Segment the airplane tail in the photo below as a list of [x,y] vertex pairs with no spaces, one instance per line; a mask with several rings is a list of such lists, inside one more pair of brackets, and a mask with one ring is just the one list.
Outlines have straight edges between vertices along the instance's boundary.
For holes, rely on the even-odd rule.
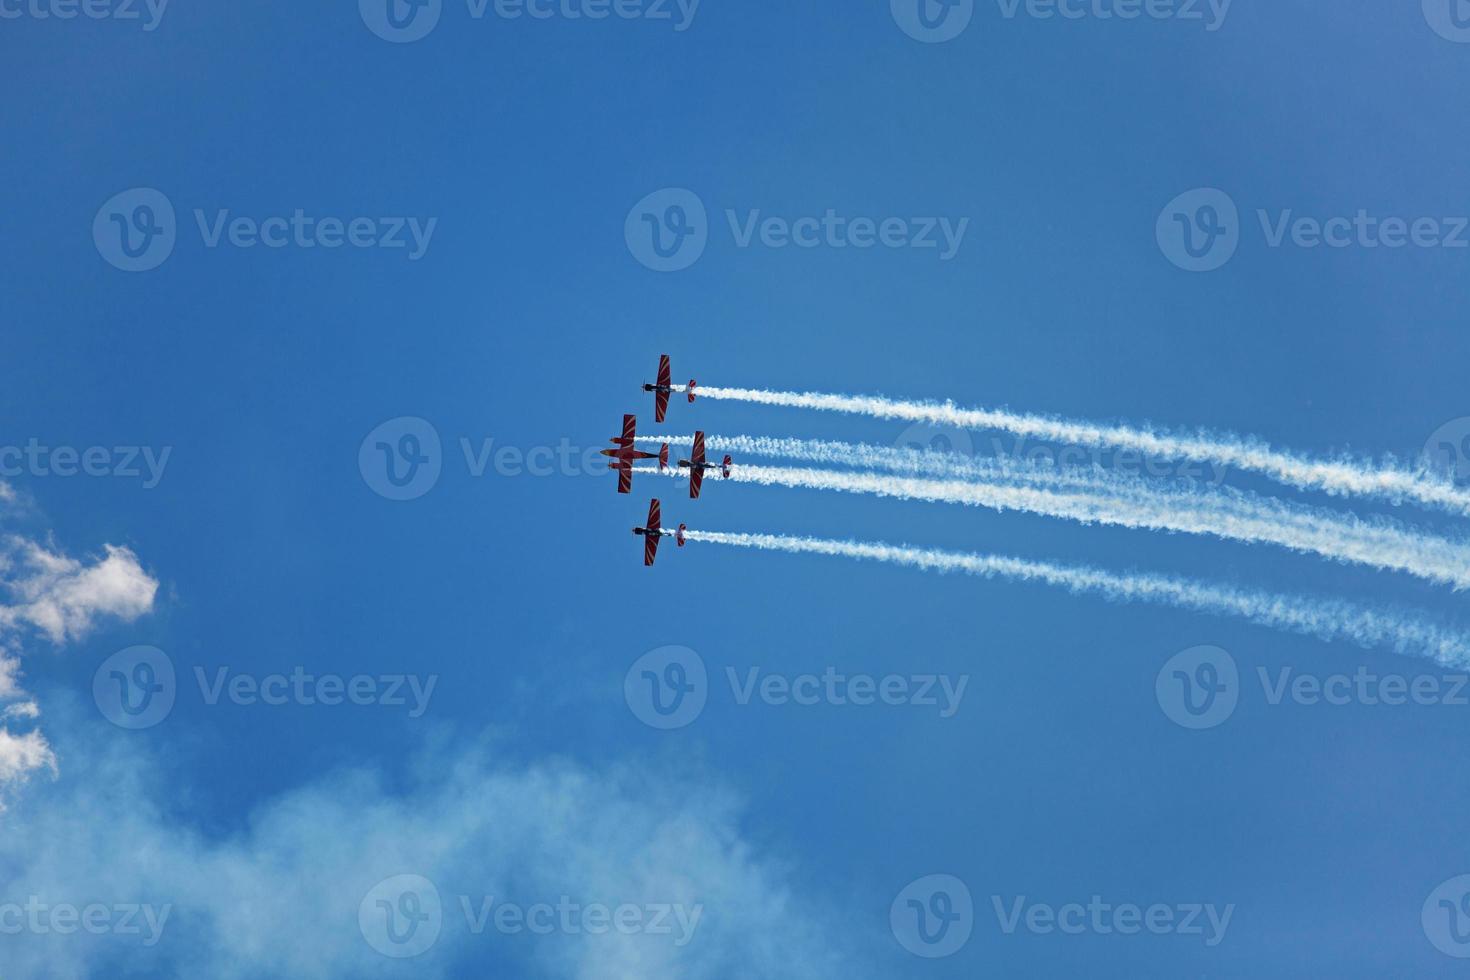
[[687,524],[681,523],[678,527],[676,534],[676,542],[678,547],[684,547],[686,543]]
[[723,457],[722,468],[722,477],[727,480],[730,477],[733,460],[731,455],[727,454]]
[[690,379],[687,388],[687,397],[690,404],[694,404],[696,397],[696,393],[697,381],[694,379]]

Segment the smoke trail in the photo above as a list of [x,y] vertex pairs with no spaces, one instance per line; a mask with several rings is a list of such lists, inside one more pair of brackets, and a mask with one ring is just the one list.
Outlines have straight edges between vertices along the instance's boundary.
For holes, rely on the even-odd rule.
[[1317,459],[1273,448],[1261,441],[1214,433],[1178,434],[1124,425],[1106,425],[997,410],[960,408],[951,403],[897,401],[881,397],[711,387],[698,389],[703,398],[838,412],[972,429],[993,429],[1051,442],[1134,451],[1150,456],[1186,459],[1263,474],[1283,484],[1306,490],[1318,490],[1334,495],[1354,495],[1384,499],[1397,503],[1406,500],[1470,517],[1470,492],[1456,487],[1451,480],[1426,471],[1377,466],[1364,461],[1345,459]]
[[1198,612],[1240,617],[1260,625],[1310,636],[1329,642],[1345,640],[1364,647],[1387,647],[1400,654],[1425,656],[1453,669],[1470,665],[1470,636],[1450,631],[1392,609],[1372,609],[1343,601],[1245,590],[1160,575],[1109,572],[1086,566],[1069,566],[996,555],[968,554],[890,545],[775,535],[690,531],[686,533],[689,541],[800,554],[814,554],[886,562],[922,569],[1046,584],[1119,602],[1150,601]]
[[1201,535],[1256,544],[1269,544],[1342,562],[1409,574],[1459,590],[1470,586],[1470,546],[1382,522],[1368,523],[1354,516],[1244,497],[1146,490],[1116,491],[1101,478],[1096,485],[1062,491],[1011,485],[802,468],[737,465],[732,471],[732,480],[761,485],[826,490],[984,507],[1000,511],[1019,511],[1080,522]]

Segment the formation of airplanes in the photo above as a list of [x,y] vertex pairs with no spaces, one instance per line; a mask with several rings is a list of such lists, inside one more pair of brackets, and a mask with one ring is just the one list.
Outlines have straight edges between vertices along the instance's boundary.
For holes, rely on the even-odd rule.
[[[631,493],[634,464],[644,460],[656,460],[660,472],[669,469],[669,443],[662,443],[657,454],[637,449],[637,420],[635,415],[624,414],[621,433],[610,440],[612,448],[601,450],[602,455],[610,457],[609,468],[618,472],[617,493]],[[727,453],[719,463],[708,461],[704,431],[696,431],[690,458],[677,460],[678,468],[689,471],[689,499],[699,499],[706,472],[717,471],[725,479],[730,478],[733,460]],[[691,379],[686,386],[673,385],[670,357],[665,354],[660,356],[656,383],[643,383],[642,389],[655,395],[655,422],[664,423],[671,394],[684,392],[690,405],[696,401],[697,380]],[[675,531],[662,526],[660,500],[651,499],[646,525],[633,528],[633,533],[644,538],[644,565],[654,565],[659,542],[665,537],[674,537],[679,548],[685,546],[687,525],[681,523]]]

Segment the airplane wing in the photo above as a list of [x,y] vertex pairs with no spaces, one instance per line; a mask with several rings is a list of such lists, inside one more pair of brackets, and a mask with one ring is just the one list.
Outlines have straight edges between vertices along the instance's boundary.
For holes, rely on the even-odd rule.
[[624,494],[630,493],[632,484],[632,469],[631,462],[626,461],[622,461],[617,465],[618,481],[617,493]]
[[622,435],[613,441],[622,447],[629,447],[635,444],[636,432],[636,416],[627,413],[623,416]]
[[651,499],[646,526],[644,562],[646,566],[653,566],[655,559],[659,541],[661,536],[661,506],[658,498]]
[[706,462],[706,456],[705,437],[703,431],[696,431],[694,436],[691,460],[692,464],[696,468],[703,466]]
[[704,470],[697,465],[690,470],[690,486],[689,491],[690,499],[698,499],[701,491]]
[[662,423],[665,417],[672,383],[672,379],[670,359],[666,353],[660,356],[656,387],[656,421]]

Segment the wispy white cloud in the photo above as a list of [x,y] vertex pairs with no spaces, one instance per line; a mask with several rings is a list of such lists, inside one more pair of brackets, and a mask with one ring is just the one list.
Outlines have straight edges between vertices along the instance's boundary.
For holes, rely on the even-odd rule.
[[105,547],[105,556],[91,564],[51,551],[32,541],[11,537],[0,560],[0,572],[5,575],[0,585],[10,602],[0,606],[0,626],[32,626],[56,643],[81,637],[91,629],[96,618],[108,614],[130,622],[150,610],[159,584],[145,572],[131,549],[110,545]]
[[40,769],[56,770],[56,757],[44,736],[38,731],[31,731],[16,735],[4,728],[0,728],[0,787],[23,781],[31,774]]
[[39,706],[26,695],[20,684],[21,664],[19,652],[32,629],[59,645],[85,636],[102,616],[131,621],[150,611],[159,585],[141,566],[136,556],[127,548],[107,546],[103,556],[90,562],[71,558],[29,540],[12,536],[0,548],[0,682],[0,704],[13,701],[0,712],[0,807],[7,796],[37,771],[57,772],[57,759],[45,735],[37,729],[18,730],[16,726],[34,722],[40,716]]
[[[843,954],[855,942],[822,900],[793,885],[788,862],[764,852],[744,834],[740,801],[706,774],[669,775],[665,765],[583,765],[569,761],[508,761],[498,746],[445,745],[390,789],[379,770],[342,771],[260,805],[239,833],[213,837],[179,820],[167,805],[166,779],[131,745],[67,745],[67,767],[59,780],[35,785],[0,821],[0,865],[8,870],[0,897],[37,895],[50,902],[144,903],[171,910],[160,943],[144,949],[141,936],[6,936],[6,962],[18,975],[93,976],[121,963],[152,976],[208,976],[217,978],[414,976],[428,978],[486,974],[485,962],[504,966],[504,975],[655,980],[700,980],[736,976],[830,977],[864,975],[860,965]],[[565,897],[580,904],[680,904],[703,909],[690,941],[679,947],[666,935],[555,931],[548,936],[471,929],[461,899],[478,912],[483,898],[526,906]],[[402,962],[387,959],[371,946],[358,925],[359,906],[379,881],[401,874],[421,875],[436,886],[444,912],[438,941],[420,957]]]

